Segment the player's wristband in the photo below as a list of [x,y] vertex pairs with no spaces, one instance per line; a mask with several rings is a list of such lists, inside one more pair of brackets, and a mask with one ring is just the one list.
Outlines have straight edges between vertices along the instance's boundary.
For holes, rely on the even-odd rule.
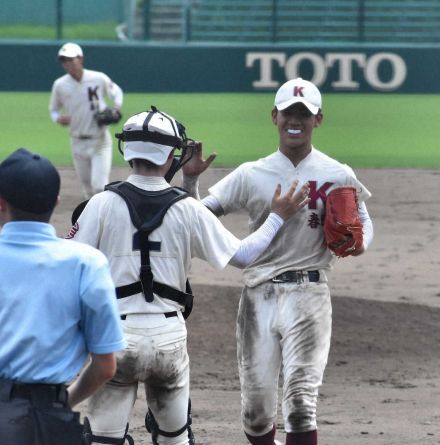
[[57,111],[51,111],[50,116],[51,114],[51,120],[55,123],[57,123],[58,119],[60,115],[61,114]]
[[198,200],[200,200],[199,191],[198,189],[199,185],[199,176],[188,176],[184,174],[183,175],[183,179],[182,184],[184,189],[193,197]]

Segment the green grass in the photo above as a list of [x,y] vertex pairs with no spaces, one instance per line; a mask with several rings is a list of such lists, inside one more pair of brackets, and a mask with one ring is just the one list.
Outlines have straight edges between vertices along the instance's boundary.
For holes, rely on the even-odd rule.
[[[322,126],[315,130],[314,145],[331,156],[356,168],[440,168],[440,109],[437,95],[327,94],[324,98],[324,121]],[[273,93],[237,94],[233,93],[187,94],[131,94],[126,94],[123,108],[124,118],[155,105],[160,109],[172,115],[186,126],[188,136],[203,141],[205,153],[218,152],[215,166],[232,166],[267,155],[276,149],[278,140],[276,127],[271,123],[270,114],[273,102]],[[67,130],[50,122],[48,110],[49,93],[0,92],[0,115],[1,129],[0,158],[4,158],[9,152],[20,146],[24,146],[48,156],[56,165],[71,165],[71,159]],[[115,150],[114,163],[119,166],[125,164],[114,145]],[[120,130],[121,124],[111,128],[112,133]]]

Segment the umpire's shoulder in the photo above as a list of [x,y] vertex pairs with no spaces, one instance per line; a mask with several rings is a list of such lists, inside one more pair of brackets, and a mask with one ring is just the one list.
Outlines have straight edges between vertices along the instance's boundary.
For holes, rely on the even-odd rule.
[[68,239],[60,239],[60,243],[63,243],[62,248],[65,255],[70,261],[80,263],[86,266],[91,265],[99,267],[108,265],[108,261],[105,255],[99,250],[93,247],[88,244],[78,241],[74,242]]

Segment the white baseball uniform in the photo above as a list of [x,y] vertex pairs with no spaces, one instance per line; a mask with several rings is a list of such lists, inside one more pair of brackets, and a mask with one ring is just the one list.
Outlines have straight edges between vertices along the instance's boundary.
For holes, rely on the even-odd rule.
[[[147,303],[142,293],[118,299],[120,313],[127,316],[122,322],[128,347],[118,355],[117,375],[89,400],[88,414],[94,435],[119,438],[123,436],[136,398],[138,382],[144,382],[147,402],[162,431],[176,432],[186,424],[189,393],[189,362],[186,344],[187,333],[181,307],[175,302],[155,295],[153,302]],[[192,256],[204,259],[217,269],[224,268],[240,247],[240,240],[233,236],[201,202],[189,197],[179,201],[170,207],[159,227],[150,234],[149,241],[157,247],[149,251],[154,280],[184,291]],[[109,260],[112,276],[116,287],[139,281],[140,251],[133,249],[133,236],[137,231],[131,221],[127,205],[121,197],[109,190],[93,196],[71,231],[68,237],[91,245],[101,250]],[[126,180],[142,190],[157,191],[168,188],[169,184],[161,177],[151,177],[132,175]],[[188,445],[188,436],[186,431],[176,437],[159,437],[159,444]],[[177,312],[177,316],[164,316],[171,312]]]
[[123,100],[123,93],[120,87],[113,82],[105,73],[84,69],[82,77],[80,81],[75,80],[71,75],[67,74],[55,80],[52,89],[49,107],[52,116],[56,116],[62,111],[71,117],[70,128],[70,139],[75,169],[81,181],[86,199],[103,190],[109,179],[112,161],[112,139],[107,126],[98,126],[93,115],[98,111],[102,111],[106,106],[106,98],[110,98],[116,107],[121,108]]
[[[257,161],[245,163],[210,188],[209,192],[218,202],[226,214],[241,209],[246,209],[249,215],[249,228],[252,233],[262,224],[269,212],[273,190],[279,182],[284,192],[296,178],[300,186],[308,181],[310,185],[310,202],[285,223],[264,253],[243,272],[245,286],[241,297],[237,321],[238,363],[242,390],[242,421],[245,432],[254,436],[264,435],[272,429],[276,418],[279,373],[282,365],[284,377],[282,408],[286,432],[297,433],[316,430],[316,408],[318,388],[321,384],[329,352],[331,332],[331,305],[326,273],[332,266],[335,256],[324,246],[323,225],[325,195],[335,186],[352,185],[356,187],[360,204],[361,218],[364,225],[364,245],[368,245],[372,237],[372,226],[364,201],[370,197],[370,192],[356,178],[352,170],[312,147],[312,152],[296,166],[283,154],[279,151]],[[297,282],[272,282],[273,278],[287,271],[298,271],[300,276]],[[318,281],[309,281],[309,276],[318,277],[317,272],[308,275],[306,271],[320,271]]]

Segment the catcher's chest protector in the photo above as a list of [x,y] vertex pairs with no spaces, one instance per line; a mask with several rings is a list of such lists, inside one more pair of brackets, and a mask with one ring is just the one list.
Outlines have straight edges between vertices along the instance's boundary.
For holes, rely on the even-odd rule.
[[140,281],[126,286],[121,286],[116,289],[118,298],[123,298],[138,293],[142,291],[147,302],[152,302],[154,298],[153,292],[164,298],[170,299],[179,303],[186,307],[184,315],[188,316],[192,306],[192,298],[191,291],[188,281],[187,286],[186,293],[170,287],[165,284],[154,282],[151,270],[149,252],[151,248],[151,244],[148,238],[151,232],[161,225],[164,217],[168,209],[176,202],[189,196],[187,192],[182,189],[176,187],[172,187],[159,191],[148,191],[140,189],[129,183],[125,182],[114,182],[106,186],[105,189],[116,193],[123,198],[128,207],[131,219],[138,231],[135,235],[140,248],[141,256]]

